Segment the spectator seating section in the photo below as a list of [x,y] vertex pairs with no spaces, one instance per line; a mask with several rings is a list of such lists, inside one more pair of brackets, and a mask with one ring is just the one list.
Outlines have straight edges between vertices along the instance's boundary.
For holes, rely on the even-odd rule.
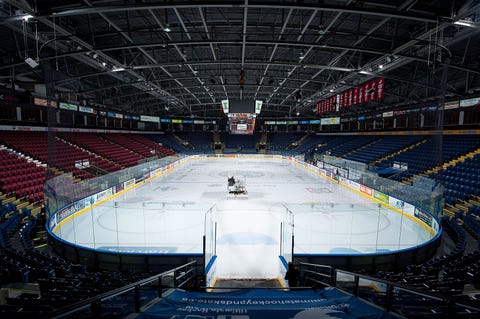
[[433,173],[428,176],[431,178],[440,180],[443,176],[443,181],[445,189],[444,194],[445,202],[453,206],[458,201],[467,201],[471,196],[480,196],[480,153],[470,158],[465,158],[464,160],[446,168],[442,173]]
[[188,142],[191,147],[191,153],[204,153],[209,154],[213,153],[212,143],[213,141],[213,136],[211,132],[177,132],[176,134],[183,142]]
[[308,153],[315,154],[321,154],[332,147],[332,146],[329,147],[333,141],[337,140],[339,138],[332,136],[326,136],[310,134],[303,138],[301,143],[295,149],[296,154]]
[[422,137],[414,136],[385,136],[380,138],[377,142],[352,152],[344,157],[345,158],[351,160],[368,164],[376,160],[407,147],[416,143],[420,141]]
[[[402,180],[403,178],[411,176],[411,174],[419,174],[448,161],[467,153],[480,147],[480,137],[473,135],[444,135],[442,140],[434,137],[424,137],[428,140],[417,147],[412,148],[396,155],[379,163],[378,166],[391,167],[395,161],[409,164],[408,165],[408,171],[400,175],[396,175],[392,178],[396,180]],[[442,145],[439,144],[441,141]]]
[[358,136],[353,138],[351,137],[344,137],[343,141],[338,145],[330,149],[330,154],[333,156],[341,157],[348,153],[349,153],[357,149],[365,146],[376,141],[380,140],[380,137],[376,136]]
[[466,234],[464,229],[455,221],[448,218],[442,218],[442,227],[453,241],[455,245],[453,249],[444,255],[434,258],[422,264],[408,266],[406,271],[398,273],[392,272],[376,272],[374,276],[392,281],[406,284],[410,286],[436,293],[440,293],[452,295],[460,294],[463,290],[464,286],[470,279],[465,271],[469,267],[478,267],[480,260],[480,252],[476,251],[470,254],[464,255],[466,244]]
[[175,154],[175,152],[157,144],[142,135],[136,134],[103,134],[100,135],[103,139],[108,140],[123,147],[127,149],[135,152],[147,158],[155,155],[159,157],[163,157]]
[[34,163],[4,149],[0,151],[0,167],[3,167],[0,171],[0,190],[5,194],[11,194],[19,198],[28,198],[28,200],[32,202],[43,201],[43,187],[45,180],[45,168]]
[[278,133],[271,133],[267,134],[267,146],[268,144],[267,152],[281,152],[285,151],[289,149],[295,149],[290,147],[292,143],[297,142],[305,136],[305,133],[299,133],[295,132],[295,133],[280,132]]
[[220,136],[221,141],[225,144],[225,148],[224,152],[229,153],[256,153],[256,144],[260,141],[261,135],[257,133],[250,135],[241,135],[225,133],[221,133]]
[[46,132],[0,132],[0,142],[9,147],[44,164],[48,164],[65,172],[72,172],[74,176],[83,179],[93,177],[90,173],[80,170],[75,167],[75,161],[80,160],[89,160],[90,164],[106,171],[111,172],[119,170],[120,166],[112,162],[95,155],[89,152],[58,138],[54,138],[53,145],[49,148],[48,136]]
[[170,133],[167,133],[163,134],[149,134],[145,136],[157,144],[160,144],[165,147],[171,149],[176,152],[179,153],[185,151],[185,149],[181,144],[181,140],[177,138],[174,134]]
[[[0,305],[0,312],[4,318],[23,318],[46,317],[51,311],[82,300],[145,278],[152,275],[152,273],[138,273],[130,271],[103,271],[88,269],[84,265],[75,264],[50,254],[33,249],[21,250],[7,248],[0,251],[0,284],[5,284],[13,282],[38,283],[40,293],[23,293],[16,297],[6,297],[7,304]],[[106,305],[105,315],[112,317],[110,306]]]
[[[33,239],[35,228],[40,220],[24,208],[20,209],[12,202],[3,202],[4,197],[0,197],[0,285],[16,282],[38,283],[41,294],[23,294],[15,298],[7,297],[5,305],[0,305],[0,312],[4,317],[28,318],[45,314],[54,309],[151,275],[146,273],[100,271],[86,268],[50,254],[33,249]],[[470,295],[461,294],[467,283],[480,289],[480,250],[466,251],[467,234],[465,228],[475,238],[480,238],[480,205],[471,205],[468,210],[457,213],[458,221],[444,217],[441,221],[446,234],[453,240],[454,247],[443,255],[418,265],[412,265],[400,272],[377,271],[374,276],[452,297],[463,303],[479,307],[479,297],[470,299]],[[409,172],[423,172],[442,163],[441,159],[449,161],[480,147],[479,138],[467,136],[445,136],[443,140],[443,153],[437,152],[432,137],[403,138],[402,146],[419,139],[427,139],[426,143],[400,153],[385,161],[397,160],[407,153],[406,160],[409,164]],[[340,136],[332,137],[310,135],[302,140],[306,150],[315,147],[319,153],[330,151],[335,154],[348,154],[357,160],[370,161],[380,157],[394,148],[385,138]],[[1,149],[0,154],[0,191],[18,196],[26,192],[30,196],[26,181],[36,180],[35,184],[43,185],[45,173],[44,167],[9,150]],[[480,195],[480,154],[463,159],[454,165],[448,166],[442,174],[432,173],[431,177],[445,180],[445,198],[447,203]],[[45,142],[47,138],[46,134],[37,132],[0,133],[0,143],[42,162],[48,160],[48,152]],[[54,146],[56,151],[52,161],[66,171],[75,171],[70,164],[88,154],[95,161],[106,167],[112,163],[57,138]],[[119,148],[126,147],[135,151],[140,158],[146,158],[154,145],[150,144],[150,136],[117,136],[112,138],[107,134],[102,137],[102,144],[112,142]],[[406,317],[436,318],[432,312],[425,312],[426,301],[404,296],[396,296],[392,307],[401,307]],[[18,231],[23,250],[12,249],[12,237]],[[429,309],[439,309],[445,305],[428,304]],[[63,154],[76,154],[66,161]],[[119,169],[118,164],[108,168],[112,171]],[[75,138],[61,136],[73,143]],[[99,135],[93,134],[89,138],[98,139]],[[124,308],[115,310],[122,312]]]
[[136,165],[142,160],[147,158],[123,146],[106,139],[102,135],[91,133],[64,133],[59,134],[62,138],[87,150],[119,164],[123,166],[124,168]]

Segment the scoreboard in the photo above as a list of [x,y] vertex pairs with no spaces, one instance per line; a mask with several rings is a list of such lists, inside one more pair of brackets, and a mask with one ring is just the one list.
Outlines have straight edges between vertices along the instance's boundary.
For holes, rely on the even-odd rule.
[[254,113],[228,113],[229,123],[229,129],[231,134],[239,134],[248,135],[254,133],[256,114]]

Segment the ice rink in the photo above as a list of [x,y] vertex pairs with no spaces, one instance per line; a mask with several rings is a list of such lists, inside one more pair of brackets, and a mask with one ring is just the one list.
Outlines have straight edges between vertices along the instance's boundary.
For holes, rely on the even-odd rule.
[[[113,251],[163,253],[192,253],[199,254],[203,253],[202,238],[205,232],[205,223],[215,224],[214,229],[207,230],[207,236],[216,239],[217,271],[219,277],[238,278],[262,277],[266,278],[278,273],[278,257],[289,244],[281,240],[282,232],[290,230],[287,220],[293,213],[296,254],[353,254],[378,252],[404,249],[428,241],[432,236],[421,224],[399,213],[388,209],[326,178],[317,175],[290,162],[273,159],[235,158],[203,158],[189,161],[170,171],[87,211],[77,216],[57,229],[56,235],[65,240],[82,246]],[[227,198],[227,178],[232,176],[244,178],[249,198]]]

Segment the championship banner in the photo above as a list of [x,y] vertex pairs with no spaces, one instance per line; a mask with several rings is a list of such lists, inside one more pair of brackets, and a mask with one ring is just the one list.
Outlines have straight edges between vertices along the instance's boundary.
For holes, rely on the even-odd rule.
[[375,90],[373,82],[367,82],[366,87],[366,97],[365,102],[373,101],[374,100],[373,95]]
[[384,93],[384,78],[378,78],[377,81],[377,99],[383,99]]
[[341,109],[354,105],[376,100],[383,99],[384,95],[384,90],[385,78],[377,78],[350,89],[316,103],[316,114],[320,115],[332,111],[338,111]]
[[365,102],[365,85],[361,85],[360,87],[359,85],[359,96],[358,101],[360,104]]
[[359,89],[357,86],[355,89],[354,87],[353,96],[353,104],[358,104],[359,102]]

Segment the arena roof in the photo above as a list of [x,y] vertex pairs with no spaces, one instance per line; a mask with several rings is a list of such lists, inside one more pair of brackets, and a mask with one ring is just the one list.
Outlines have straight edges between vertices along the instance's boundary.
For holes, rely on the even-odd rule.
[[47,83],[47,92],[54,92],[58,95],[110,106],[118,110],[135,114],[194,116],[221,116],[220,101],[224,99],[256,99],[264,101],[262,117],[311,116],[316,102],[377,77],[385,77],[385,94],[384,99],[354,106],[342,111],[343,115],[392,110],[438,99],[445,93],[446,99],[460,99],[480,91],[480,1],[409,0],[371,1],[340,0],[228,1],[209,1],[85,0],[81,1],[7,0],[0,2],[0,81],[7,85],[33,86],[32,84]]

